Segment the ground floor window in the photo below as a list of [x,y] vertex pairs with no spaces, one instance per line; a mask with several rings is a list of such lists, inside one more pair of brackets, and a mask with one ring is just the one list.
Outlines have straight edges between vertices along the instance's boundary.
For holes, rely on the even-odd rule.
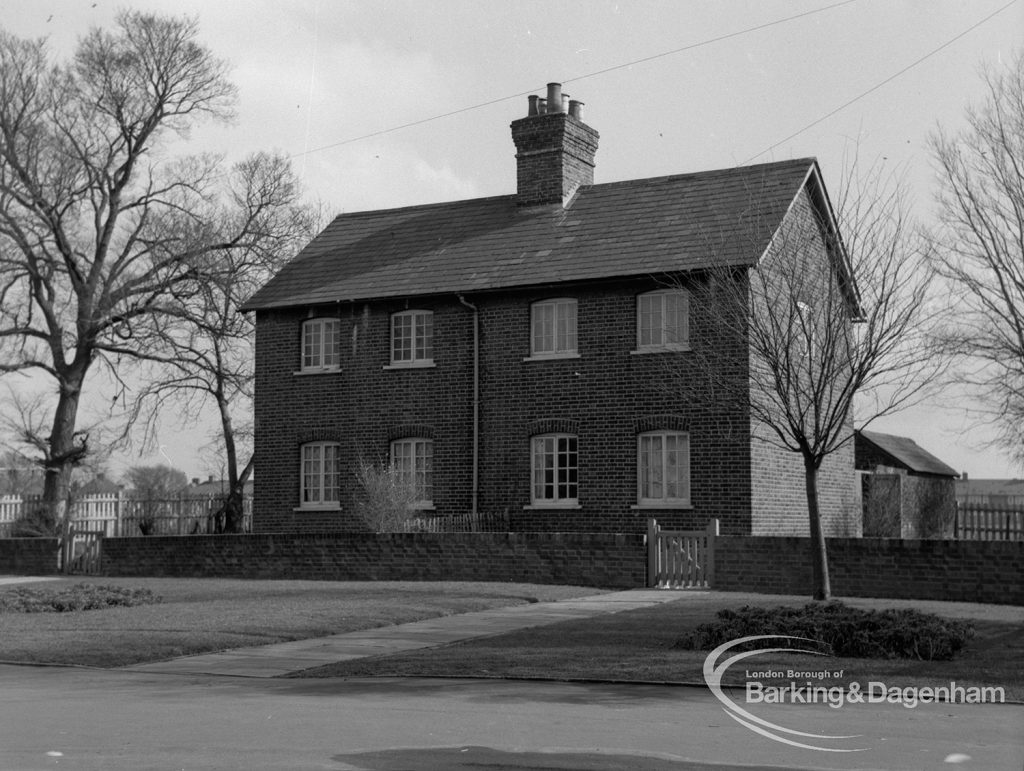
[[339,468],[339,444],[331,442],[317,442],[301,445],[301,506],[306,507],[328,507],[338,505],[340,473]]
[[433,500],[433,443],[430,439],[410,438],[393,441],[391,445],[391,460],[393,468],[397,471],[401,482],[415,486],[417,505],[430,506]]
[[570,505],[578,503],[578,447],[576,435],[553,434],[532,437],[532,500],[534,504],[560,504]]
[[640,504],[655,505],[690,505],[689,476],[689,435],[683,432],[657,431],[641,434],[638,438],[638,500]]

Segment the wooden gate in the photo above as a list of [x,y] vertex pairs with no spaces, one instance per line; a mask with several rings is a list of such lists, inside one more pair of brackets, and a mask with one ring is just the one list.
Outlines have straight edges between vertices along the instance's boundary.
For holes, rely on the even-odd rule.
[[649,519],[647,539],[648,553],[648,586],[652,587],[676,589],[709,589],[713,585],[715,538],[719,533],[719,521],[713,518],[704,530],[680,531],[661,530],[655,519]]
[[63,542],[61,552],[61,562],[62,572],[66,574],[76,574],[99,575],[101,571],[102,553],[102,544],[105,533],[103,525],[89,527],[73,524],[69,527],[67,536]]

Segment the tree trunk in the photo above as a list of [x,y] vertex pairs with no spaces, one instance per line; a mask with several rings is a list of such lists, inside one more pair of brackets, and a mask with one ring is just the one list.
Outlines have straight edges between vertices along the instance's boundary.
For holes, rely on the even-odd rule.
[[81,378],[61,383],[50,436],[47,442],[48,448],[44,461],[45,467],[43,501],[52,519],[58,536],[65,537],[70,524],[70,514],[68,506],[72,468],[86,455],[86,443],[75,444],[75,430],[81,392]]
[[805,458],[805,480],[809,519],[811,550],[811,558],[813,569],[813,599],[823,601],[831,598],[831,593],[826,544],[821,524],[817,479],[818,475],[818,468],[811,459]]
[[252,469],[252,459],[246,466],[241,475],[238,471],[237,451],[234,439],[233,427],[227,402],[222,393],[218,393],[217,398],[225,450],[228,480],[228,494],[220,509],[216,514],[217,532],[240,533],[244,531],[244,486]]

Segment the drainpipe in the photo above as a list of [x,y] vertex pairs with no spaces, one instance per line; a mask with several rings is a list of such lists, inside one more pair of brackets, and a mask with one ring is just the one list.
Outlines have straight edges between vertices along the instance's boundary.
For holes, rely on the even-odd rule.
[[466,301],[463,296],[459,294],[458,298],[461,304],[473,311],[473,435],[472,468],[472,514],[476,515],[478,511],[479,469],[479,408],[480,400],[479,377],[480,368],[479,351],[479,314],[476,306]]

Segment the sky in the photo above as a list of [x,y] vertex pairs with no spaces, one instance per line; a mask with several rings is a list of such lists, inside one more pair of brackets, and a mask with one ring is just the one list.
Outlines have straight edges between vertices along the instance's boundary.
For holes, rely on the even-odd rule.
[[[833,197],[851,158],[905,174],[916,214],[925,222],[934,216],[935,178],[927,141],[938,125],[954,130],[963,125],[964,107],[982,96],[979,68],[1008,60],[1024,43],[1024,0],[664,0],[431,0],[381,1],[137,0],[113,4],[100,0],[3,0],[0,26],[19,37],[47,37],[55,57],[66,57],[90,26],[110,26],[119,7],[198,17],[201,40],[233,66],[233,80],[239,88],[239,111],[233,126],[201,126],[190,136],[196,150],[222,152],[231,160],[259,150],[279,150],[292,157],[310,196],[337,213],[514,193],[515,161],[508,123],[526,114],[528,93],[541,94],[550,80],[584,103],[583,119],[601,134],[594,181],[603,183],[807,156],[817,157]],[[908,436],[950,465],[976,478],[1020,477],[1022,470],[986,443],[990,434],[965,407],[963,395],[953,392],[872,424],[874,430]],[[193,477],[220,476],[220,468],[197,450],[209,432],[203,425],[180,431],[166,424],[156,453],[120,453],[107,464],[115,477],[131,464],[171,463]]]

